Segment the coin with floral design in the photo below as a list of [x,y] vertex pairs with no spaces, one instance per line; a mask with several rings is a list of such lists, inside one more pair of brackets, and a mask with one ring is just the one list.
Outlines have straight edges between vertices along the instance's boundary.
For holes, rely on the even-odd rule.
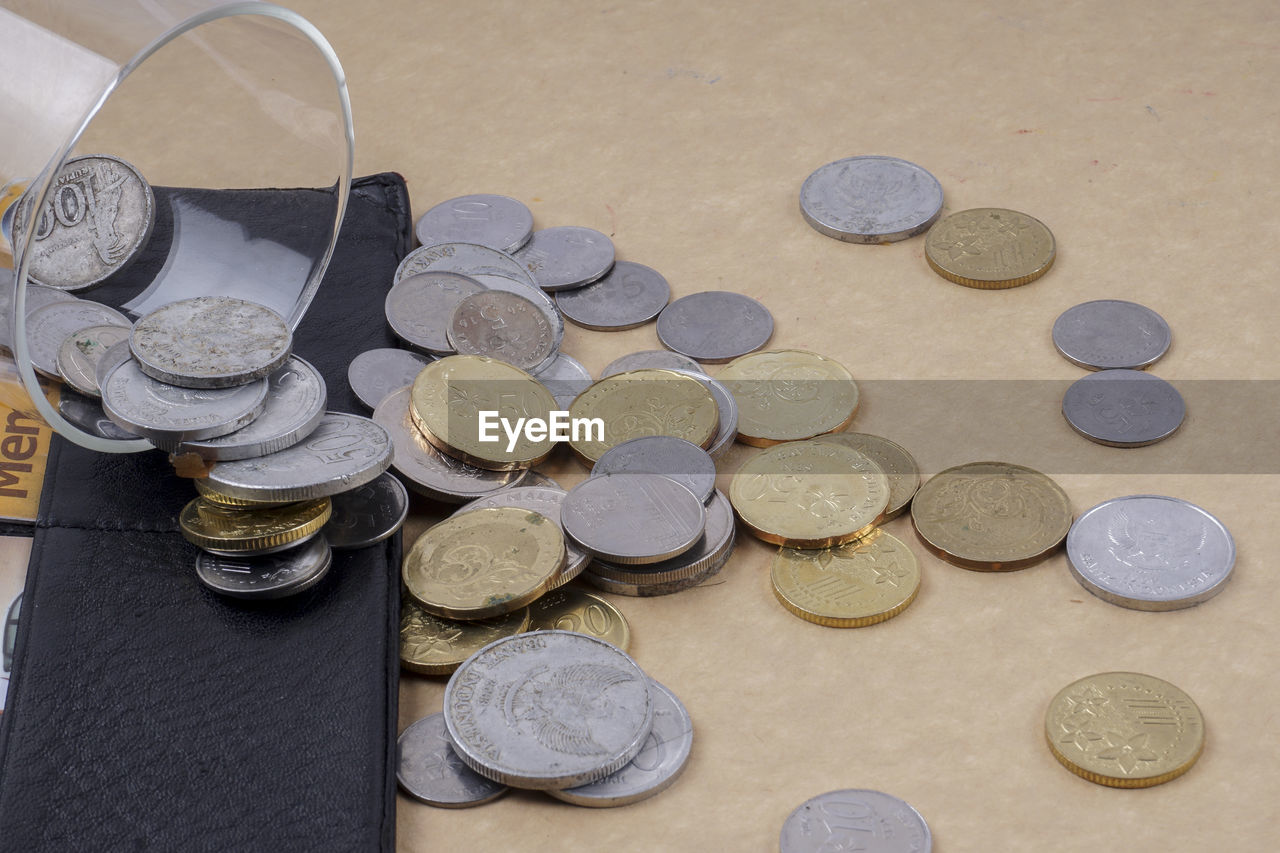
[[918,562],[908,547],[894,536],[877,528],[860,540],[831,549],[811,550],[781,548],[774,559],[771,574],[775,596],[787,610],[802,619],[829,627],[862,627],[887,620],[905,610],[916,597],[921,582]]
[[459,621],[436,616],[419,607],[412,599],[405,597],[401,604],[400,649],[401,667],[425,675],[449,675],[472,654],[487,644],[503,637],[513,635],[528,629],[532,613],[527,606],[491,620]]

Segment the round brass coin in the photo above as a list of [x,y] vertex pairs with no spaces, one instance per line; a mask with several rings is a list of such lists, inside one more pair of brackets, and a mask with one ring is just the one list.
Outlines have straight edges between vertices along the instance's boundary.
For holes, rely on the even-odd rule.
[[208,485],[207,480],[203,478],[191,480],[197,493],[209,502],[223,507],[235,509],[258,509],[285,506],[291,502],[285,501],[257,501],[229,496],[218,492]]
[[603,441],[595,430],[585,430],[578,438],[571,438],[570,445],[578,456],[593,465],[607,450],[624,441],[643,436],[666,435],[684,439],[706,450],[715,438],[719,424],[719,407],[707,387],[691,377],[663,369],[648,368],[623,372],[598,381],[578,395],[569,408],[570,418],[599,418],[603,423]]
[[526,607],[492,619],[465,622],[447,619],[430,614],[406,597],[401,604],[400,659],[402,668],[425,675],[449,675],[464,661],[482,647],[501,638],[519,633],[528,629],[531,611]]
[[316,534],[331,517],[332,507],[329,497],[268,508],[230,508],[218,505],[203,497],[197,497],[184,506],[178,518],[184,538],[196,546],[214,553],[244,555],[269,553],[286,548]]
[[832,549],[808,550],[781,548],[773,561],[771,577],[775,595],[784,607],[799,618],[828,627],[863,627],[887,620],[901,613],[917,596],[921,577],[917,560],[905,543],[877,528],[862,539]]
[[930,267],[941,276],[955,283],[978,289],[1006,289],[1030,283],[1047,273],[1056,258],[1055,242],[1051,232],[1041,221],[1022,213],[1000,208],[976,208],[951,214],[935,224],[925,237],[925,256]]
[[888,479],[878,466],[863,454],[844,446],[827,442],[805,441],[776,445],[748,459],[735,474],[728,493],[735,512],[752,533],[762,540],[795,548],[825,548],[850,542],[869,532],[879,522],[887,506],[889,492]]
[[862,453],[878,465],[888,477],[890,490],[889,501],[883,521],[887,521],[897,517],[907,508],[920,485],[920,471],[915,459],[907,450],[891,440],[872,434],[839,432],[826,435],[818,436],[815,440],[842,444]]
[[1051,701],[1045,719],[1045,735],[1053,756],[1072,772],[1092,782],[1110,787],[1143,788],[1168,782],[1188,771],[1200,756],[1205,742],[1204,718],[1193,700],[1178,687],[1153,676],[1128,672],[1110,672],[1085,677],[1063,688]]
[[[440,359],[424,367],[412,385],[410,412],[414,422],[428,441],[442,452],[477,467],[489,470],[511,470],[529,467],[545,459],[554,447],[554,442],[547,440],[533,441],[523,429],[510,450],[508,437],[498,421],[499,416],[514,427],[520,419],[540,419],[544,424],[549,422],[551,411],[559,408],[551,392],[525,371],[497,359],[472,355],[457,355]],[[481,440],[487,435],[494,440]]]
[[565,561],[565,544],[558,523],[538,513],[510,506],[480,509],[454,516],[428,529],[415,542],[403,561],[403,579],[410,596],[427,612],[450,619],[471,620],[492,618],[526,606],[545,592]]
[[738,440],[754,446],[769,446],[786,441],[806,439],[845,428],[852,421],[859,402],[858,388],[848,370],[835,360],[810,352],[799,350],[775,350],[750,353],[731,361],[716,378],[729,389],[739,408]]
[[937,556],[955,565],[978,571],[1007,571],[1025,568],[1041,561],[1062,544],[1073,520],[1069,498],[1060,486],[1044,474],[1016,464],[1000,462],[974,462],[944,470],[925,483],[914,496],[911,509],[912,521],[921,542]]
[[623,651],[627,651],[630,639],[629,625],[625,617],[613,604],[602,598],[571,586],[563,586],[544,595],[530,606],[531,614],[529,630],[565,630],[586,634],[609,642]]

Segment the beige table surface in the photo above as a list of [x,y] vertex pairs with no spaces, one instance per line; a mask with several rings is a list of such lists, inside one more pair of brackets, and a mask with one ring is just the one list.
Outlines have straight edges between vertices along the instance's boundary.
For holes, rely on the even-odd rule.
[[[628,808],[588,811],[525,792],[475,810],[442,811],[398,798],[399,850],[776,850],[781,822],[804,799],[834,788],[874,788],[905,798],[927,818],[937,851],[1137,851],[1273,850],[1280,841],[1276,653],[1280,645],[1273,557],[1280,549],[1275,411],[1254,406],[1270,386],[1190,380],[1280,380],[1280,301],[1275,294],[1280,15],[1273,3],[989,3],[369,2],[298,0],[293,4],[329,37],[346,67],[355,110],[357,175],[392,169],[407,177],[417,214],[452,195],[495,191],[526,201],[540,226],[587,225],[612,235],[620,256],[661,270],[677,296],[708,289],[733,289],[761,300],[777,318],[773,347],[810,349],[841,360],[863,384],[864,406],[853,426],[907,443],[928,473],[987,454],[1049,468],[1080,511],[1119,494],[1156,493],[1183,497],[1218,514],[1238,540],[1236,576],[1223,594],[1199,608],[1157,615],[1106,605],[1072,580],[1063,554],[1022,572],[998,576],[961,571],[922,552],[906,519],[888,528],[916,547],[925,579],[918,600],[899,617],[870,629],[833,630],[798,621],[774,601],[767,575],[774,549],[741,534],[733,559],[713,583],[653,600],[612,597],[631,622],[635,660],[684,699],[696,726],[692,758],[682,779],[659,797]],[[945,282],[925,266],[922,237],[884,247],[845,244],[817,234],[798,214],[797,189],[816,166],[864,152],[900,156],[925,166],[943,183],[947,212],[980,206],[1010,206],[1047,222],[1059,242],[1058,264],[1040,281],[1012,291],[974,291]],[[1153,371],[1185,387],[1190,413],[1182,431],[1163,445],[1134,451],[1096,447],[1070,432],[1057,410],[1064,385],[1084,374],[1054,351],[1049,328],[1064,308],[1106,296],[1135,300],[1158,310],[1173,328],[1174,347]],[[1192,694],[1207,718],[1208,744],[1198,766],[1177,781],[1141,792],[1100,788],[1065,771],[1047,751],[1042,728],[1047,700],[1073,679],[1107,670],[1138,670],[1170,680]],[[595,372],[618,355],[659,345],[652,325],[612,335],[569,326],[563,348]],[[441,707],[444,682],[405,674],[401,690],[401,727]],[[721,461],[721,489],[753,450],[739,445]],[[406,544],[442,511],[422,501],[406,533]],[[163,158],[164,129],[140,128],[138,146]],[[570,486],[586,469],[564,458],[548,469]]]

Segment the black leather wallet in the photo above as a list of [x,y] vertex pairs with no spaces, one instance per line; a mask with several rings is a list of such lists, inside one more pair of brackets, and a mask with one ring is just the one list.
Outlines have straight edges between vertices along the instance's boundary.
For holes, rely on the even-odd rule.
[[[320,585],[289,599],[255,604],[224,598],[202,588],[193,571],[197,551],[180,536],[176,514],[195,493],[158,451],[122,456],[95,454],[58,438],[51,451],[23,600],[8,707],[0,720],[0,848],[13,851],[116,850],[392,851],[394,845],[395,753],[398,668],[399,536],[365,549],[335,553],[334,565]],[[387,173],[355,181],[335,254],[309,311],[295,335],[295,351],[326,375],[330,410],[360,411],[345,378],[348,361],[367,348],[396,345],[386,326],[382,303],[397,264],[411,246],[410,205],[403,178]],[[323,200],[310,190],[193,190],[156,188],[159,211],[174,197],[191,192],[236,220],[250,216],[282,241],[305,240],[308,217],[296,215]],[[158,217],[152,257],[143,257],[127,272],[141,280],[153,272],[165,239],[163,217]]]

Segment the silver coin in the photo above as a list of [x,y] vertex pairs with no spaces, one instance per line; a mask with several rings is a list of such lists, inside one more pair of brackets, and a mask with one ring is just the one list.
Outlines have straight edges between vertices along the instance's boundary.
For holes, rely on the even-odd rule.
[[552,478],[535,470],[529,470],[518,486],[508,486],[503,488],[515,488],[521,486],[544,486],[558,489],[562,488],[559,483]]
[[714,461],[706,451],[686,440],[673,436],[653,435],[631,439],[609,448],[593,465],[590,476],[625,473],[647,473],[664,475],[687,487],[705,503],[715,491],[716,470]]
[[223,555],[201,550],[196,561],[197,578],[207,587],[220,594],[245,599],[276,599],[299,593],[312,587],[324,577],[332,563],[331,549],[322,537],[315,536],[300,545],[291,544],[285,549],[270,554],[255,556]]
[[205,459],[227,461],[267,455],[294,445],[311,434],[325,413],[327,394],[324,378],[314,366],[297,356],[291,356],[286,364],[268,377],[266,402],[262,411],[253,421],[233,433],[212,439],[185,441],[172,450],[179,453],[194,452]]
[[1105,370],[1085,376],[1071,385],[1064,395],[1062,409],[1070,426],[1083,436],[1098,443],[1118,447],[1133,447],[1149,445],[1169,437],[1178,429],[1185,417],[1185,404],[1179,392],[1169,382],[1142,371],[1126,370]]
[[876,791],[853,789],[827,792],[808,800],[789,815],[783,825],[780,841],[781,853],[819,853],[839,849],[862,850],[871,853],[930,853],[932,846],[931,833],[922,816],[911,806],[899,798]]
[[617,331],[637,327],[655,319],[670,300],[670,287],[664,277],[649,267],[634,262],[617,261],[608,273],[593,283],[557,293],[556,304],[567,320],[585,328],[602,331]]
[[630,565],[654,563],[674,557],[691,549],[704,534],[706,513],[703,501],[685,486],[661,474],[609,474],[586,479],[570,490],[562,506],[562,525],[569,538],[587,552],[611,562]]
[[539,287],[552,292],[580,287],[600,279],[613,267],[615,260],[614,245],[608,236],[594,229],[578,226],[559,226],[535,231],[528,242],[512,255],[531,275]]
[[448,200],[429,209],[416,223],[415,233],[421,245],[427,247],[443,243],[459,242],[477,244],[508,253],[514,252],[528,242],[533,231],[533,216],[528,207],[515,199],[500,195],[484,194],[472,194]]
[[390,437],[385,429],[370,419],[347,413],[326,412],[318,425],[306,439],[283,450],[250,459],[220,462],[214,465],[205,481],[211,490],[233,498],[266,501],[299,501],[328,496],[352,489],[375,479],[390,466],[393,449]]
[[605,580],[642,587],[662,587],[664,592],[673,592],[688,586],[675,587],[678,582],[694,579],[694,585],[717,573],[727,561],[735,546],[736,528],[731,504],[721,491],[716,490],[706,505],[707,519],[704,534],[690,550],[676,557],[649,565],[618,565],[602,560],[594,560],[587,571]]
[[28,351],[32,366],[40,373],[54,379],[61,379],[58,369],[58,353],[65,340],[77,331],[96,326],[110,325],[128,328],[130,324],[128,319],[118,311],[95,302],[77,299],[73,301],[58,301],[43,306],[29,313],[26,318]]
[[374,480],[354,489],[334,495],[332,499],[332,515],[321,531],[331,547],[337,549],[353,549],[366,547],[389,538],[402,527],[409,509],[409,497],[404,485],[388,472]]
[[747,296],[727,291],[706,291],[685,296],[669,304],[658,317],[657,332],[659,339],[667,348],[702,362],[717,363],[726,362],[764,347],[772,335],[774,325],[772,315],[762,304]]
[[393,332],[402,340],[414,347],[438,355],[449,355],[455,351],[448,339],[449,322],[457,305],[467,296],[486,291],[487,287],[475,279],[458,273],[434,270],[406,277],[397,282],[387,294],[384,306],[386,318]]
[[64,388],[59,396],[58,409],[60,415],[76,427],[94,436],[115,440],[132,440],[138,438],[135,434],[125,430],[110,420],[102,408],[100,399],[83,395],[73,390]]
[[1074,522],[1065,541],[1071,574],[1089,591],[1108,602],[1131,609],[1161,611],[1186,608],[1204,602],[1222,591],[1232,574],[1236,553],[1234,540],[1223,524],[1206,510],[1181,499],[1151,495],[1134,495],[1106,501],[1085,512]]
[[522,295],[506,291],[491,290],[471,294],[456,304],[447,329],[448,341],[458,354],[487,356],[501,360],[527,371],[548,364],[555,354],[556,342],[551,325],[535,303]]
[[591,375],[581,363],[561,351],[552,362],[533,376],[551,392],[561,410],[567,410],[569,406],[578,395],[592,384]]
[[467,767],[457,755],[445,727],[444,714],[438,711],[408,726],[397,740],[397,779],[403,791],[421,802],[444,808],[463,808],[491,802],[509,791],[508,787],[484,777]]
[[542,789],[574,787],[601,779],[626,765],[642,748],[652,727],[653,701],[647,677],[629,656],[606,641],[575,632],[546,630],[499,639],[478,651],[456,670],[445,689],[444,704],[445,725],[463,762],[488,778],[516,787]]
[[[128,265],[147,242],[155,220],[155,200],[150,186],[134,166],[118,158],[105,155],[91,155],[69,159],[52,183],[39,214],[30,254],[29,280],[73,292],[92,288]],[[24,233],[31,214],[29,195],[16,204],[14,235]]]
[[525,471],[491,471],[472,466],[440,452],[423,437],[413,421],[409,409],[412,388],[407,386],[387,396],[374,411],[372,417],[391,435],[395,450],[392,467],[414,491],[441,502],[459,504],[490,494],[504,487],[518,485],[525,476]]
[[628,805],[654,796],[672,785],[685,768],[691,751],[693,736],[692,720],[684,706],[671,690],[650,678],[650,688],[654,703],[653,722],[649,736],[641,750],[627,765],[609,776],[590,784],[562,790],[548,790],[549,794],[559,800],[587,807],[610,807]]
[[[14,296],[13,271],[0,266],[0,346],[12,351],[12,304]],[[56,288],[32,284],[28,284],[25,296],[25,317],[29,317],[32,311],[50,303],[60,301],[78,301],[77,297],[70,293]]]
[[109,374],[123,362],[133,360],[130,346],[127,340],[110,345],[100,357],[95,366],[95,382],[100,392]]
[[705,372],[697,361],[669,350],[648,350],[627,354],[608,364],[601,373],[601,379],[627,371],[648,368],[685,370],[704,376]]
[[1165,320],[1154,311],[1139,304],[1121,300],[1097,300],[1077,305],[1062,313],[1054,323],[1052,333],[1054,343],[1059,352],[1072,363],[1091,370],[1118,369],[1140,369],[1150,366],[1166,353],[1171,343],[1171,332]]
[[267,381],[263,379],[247,385],[223,389],[193,389],[163,383],[143,373],[134,359],[126,359],[109,372],[101,384],[103,410],[116,424],[129,431],[158,443],[173,445],[185,440],[212,438],[233,432],[246,425],[261,413],[266,401]]
[[711,393],[717,403],[719,414],[719,422],[716,436],[707,451],[713,460],[720,458],[733,443],[737,437],[738,408],[736,400],[731,393],[723,384],[701,372],[678,368],[667,368],[674,372],[689,376],[701,382]]
[[674,594],[701,585],[705,580],[718,573],[727,561],[727,555],[722,559],[718,559],[707,566],[701,572],[672,581],[656,581],[649,579],[639,582],[618,580],[595,571],[601,564],[595,560],[581,576],[585,583],[607,593],[635,597],[654,597]]
[[390,393],[411,384],[424,367],[435,359],[430,356],[394,348],[378,348],[359,353],[348,366],[348,382],[359,401],[370,409],[375,409]]
[[225,296],[200,296],[167,304],[142,317],[134,326],[130,347],[144,373],[163,382],[198,388],[223,388],[247,383],[267,376],[285,363],[292,349],[292,333],[285,319],[271,309],[253,302]]
[[128,341],[131,331],[130,326],[110,325],[98,325],[76,331],[64,340],[58,351],[57,358],[58,372],[67,385],[82,394],[92,397],[101,397],[96,377],[96,368],[110,346]]
[[800,210],[806,221],[820,233],[843,241],[857,243],[888,243],[902,240],[926,231],[940,216],[944,193],[936,178],[920,166],[897,158],[881,156],[858,156],[832,162],[817,169],[804,181],[800,193]]
[[[561,521],[561,508],[567,492],[557,487],[523,485],[501,489],[493,494],[471,501],[456,511],[454,516],[476,509],[492,507],[515,507],[532,510],[554,521],[563,528]],[[584,551],[566,536],[565,540],[566,556],[564,565],[547,590],[554,589],[578,576],[590,561],[591,555]]]

